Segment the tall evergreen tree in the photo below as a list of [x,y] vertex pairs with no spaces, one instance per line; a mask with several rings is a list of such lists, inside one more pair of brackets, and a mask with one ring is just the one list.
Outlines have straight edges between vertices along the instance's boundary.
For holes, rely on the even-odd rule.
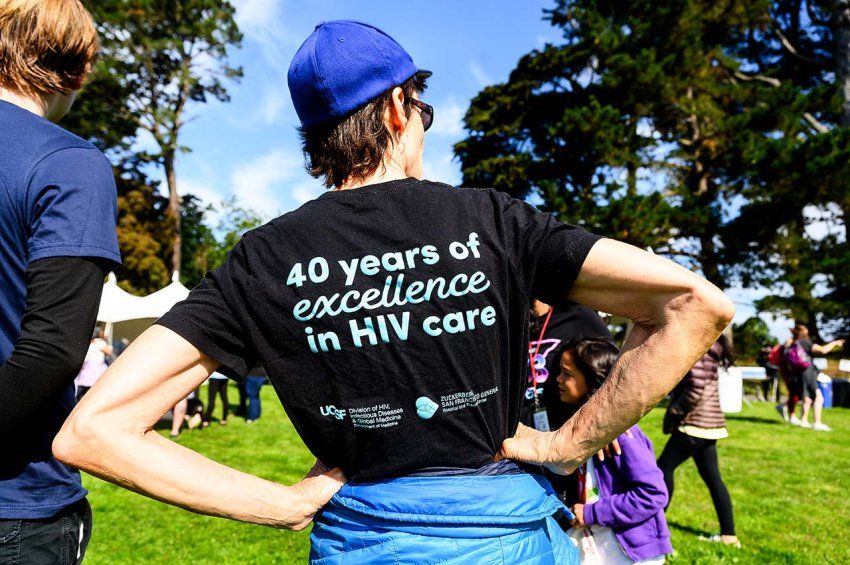
[[724,285],[718,237],[726,198],[731,197],[726,152],[738,134],[738,115],[749,110],[746,102],[761,85],[728,79],[736,65],[723,48],[736,40],[741,30],[757,22],[759,2],[723,2],[684,0],[675,2],[633,1],[559,0],[546,17],[565,34],[563,42],[523,56],[507,83],[488,87],[475,98],[464,120],[470,136],[455,146],[463,168],[464,184],[488,184],[516,195],[538,194],[547,208],[599,232],[639,245],[648,246],[702,270],[711,281]]
[[[736,76],[742,80],[763,85],[758,119],[742,124],[738,181],[747,200],[738,217],[725,228],[726,260],[743,283],[774,287],[777,292],[758,303],[762,307],[806,323],[816,337],[820,325],[827,323],[831,330],[850,325],[846,304],[850,298],[850,284],[840,275],[850,267],[850,249],[846,246],[850,216],[850,114],[850,94],[847,63],[850,52],[846,2],[830,0],[781,0],[771,2],[765,26],[751,30],[735,50],[746,65]],[[812,213],[835,206],[841,211],[832,221],[841,225],[844,237],[811,238],[810,225],[816,220]],[[757,269],[767,261],[779,266],[771,279]]]

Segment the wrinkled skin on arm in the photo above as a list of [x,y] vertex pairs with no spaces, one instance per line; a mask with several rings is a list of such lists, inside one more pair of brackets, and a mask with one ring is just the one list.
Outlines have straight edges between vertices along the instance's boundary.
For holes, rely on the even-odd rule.
[[709,348],[734,316],[734,306],[718,288],[695,274],[668,260],[623,243],[605,239],[594,244],[567,298],[595,309],[631,319],[635,324],[623,345],[621,354],[605,383],[563,427],[554,432],[539,432],[521,425],[513,438],[505,440],[497,457],[542,464],[556,472],[569,473],[619,435],[636,423],[666,395]]

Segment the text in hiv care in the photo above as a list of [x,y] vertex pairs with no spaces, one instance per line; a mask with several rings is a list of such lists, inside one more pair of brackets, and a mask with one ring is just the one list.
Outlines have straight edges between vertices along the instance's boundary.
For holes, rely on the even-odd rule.
[[[339,269],[344,278],[344,287],[350,287],[363,276],[383,284],[362,291],[354,288],[321,295],[314,299],[301,299],[292,307],[295,320],[305,323],[304,331],[310,350],[315,353],[342,350],[345,339],[357,348],[407,340],[412,331],[422,331],[425,335],[436,337],[445,334],[456,334],[496,324],[496,309],[491,306],[428,316],[419,321],[412,319],[410,307],[421,303],[440,301],[485,292],[492,284],[483,272],[478,270],[469,274],[460,272],[448,278],[441,276],[415,281],[415,271],[423,265],[432,266],[445,259],[446,254],[463,265],[481,258],[480,244],[478,234],[472,231],[465,241],[453,241],[443,250],[431,244],[409,249],[330,262],[321,256],[292,265],[285,284],[299,288],[306,284],[320,285],[328,280],[332,269]],[[338,331],[322,331],[322,320],[348,314],[348,331],[342,337]],[[390,308],[396,311],[374,315],[364,315],[370,310]]]

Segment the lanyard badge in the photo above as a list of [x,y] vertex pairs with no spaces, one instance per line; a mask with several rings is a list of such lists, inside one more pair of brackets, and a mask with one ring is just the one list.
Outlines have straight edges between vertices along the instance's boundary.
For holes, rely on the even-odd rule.
[[534,352],[529,351],[530,368],[532,379],[532,388],[534,395],[534,405],[535,407],[533,417],[534,428],[538,431],[545,432],[549,432],[550,430],[546,408],[540,404],[540,402],[537,391],[537,377],[536,362],[540,347],[554,309],[550,307],[540,332]]
[[546,432],[550,431],[547,412],[545,408],[541,406],[536,406],[533,416],[534,426],[537,431]]

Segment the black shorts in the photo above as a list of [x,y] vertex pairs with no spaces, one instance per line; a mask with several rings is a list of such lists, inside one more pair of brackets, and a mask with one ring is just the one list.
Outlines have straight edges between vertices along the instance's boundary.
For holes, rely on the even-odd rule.
[[817,379],[818,375],[818,371],[812,366],[803,372],[801,386],[802,384],[802,393],[812,399],[815,399],[818,391],[818,383]]

